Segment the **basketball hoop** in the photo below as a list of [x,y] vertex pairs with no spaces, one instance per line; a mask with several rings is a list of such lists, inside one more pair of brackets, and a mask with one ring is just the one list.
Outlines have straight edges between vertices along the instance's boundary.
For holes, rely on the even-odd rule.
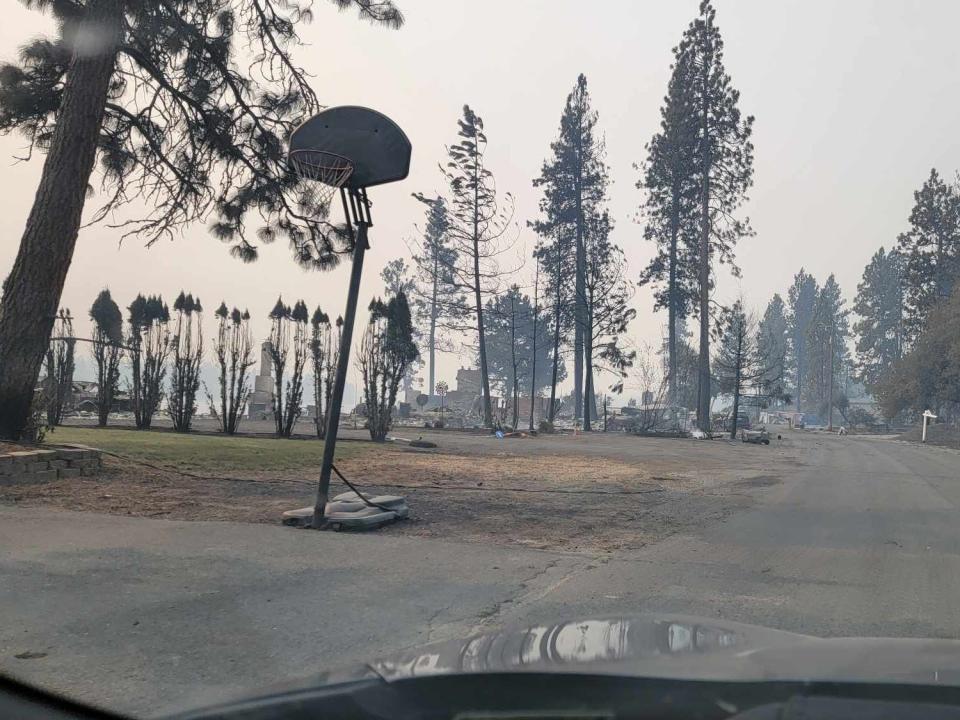
[[368,230],[372,225],[367,188],[404,179],[409,173],[411,150],[410,141],[400,127],[381,112],[358,106],[341,106],[326,109],[305,121],[290,134],[288,159],[303,184],[304,197],[315,202],[322,219],[326,218],[331,200],[339,188],[343,201],[346,227],[353,242],[353,256],[336,373],[327,406],[327,423],[320,474],[311,522],[315,529],[345,524],[340,518],[333,524],[325,520],[331,475],[335,470],[334,459],[345,384],[349,367],[351,341],[358,303],[364,254],[368,246]]
[[309,149],[301,149],[290,152],[289,156],[292,166],[301,179],[314,181],[320,185],[312,190],[315,194],[316,200],[325,210],[329,205],[335,192],[346,184],[353,172],[354,168],[352,161],[345,157],[328,151]]

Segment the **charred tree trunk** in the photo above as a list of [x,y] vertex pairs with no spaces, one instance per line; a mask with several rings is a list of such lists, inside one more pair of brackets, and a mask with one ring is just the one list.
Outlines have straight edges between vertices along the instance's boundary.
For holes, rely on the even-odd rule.
[[88,4],[84,23],[92,36],[104,39],[95,53],[75,54],[67,72],[62,103],[34,202],[28,218],[14,265],[4,284],[3,300],[0,306],[0,437],[18,439],[25,428],[36,382],[47,345],[78,235],[86,193],[94,164],[110,79],[113,73],[122,19],[120,0],[96,0]]
[[561,266],[561,254],[558,247],[556,252],[557,258],[557,266],[555,282],[554,315],[555,324],[554,329],[550,404],[548,412],[548,422],[553,423],[555,418],[556,406],[556,395],[558,379],[561,315],[562,311],[561,300],[561,284],[560,280]]
[[439,261],[437,248],[434,246],[434,266],[432,282],[432,290],[429,333],[429,360],[428,397],[432,398],[434,394],[435,382],[436,329],[438,313],[437,305],[438,299],[438,283]]
[[709,314],[710,274],[710,236],[711,232],[710,213],[710,175],[711,161],[709,145],[709,126],[708,109],[705,102],[702,112],[702,134],[705,144],[702,163],[700,209],[699,280],[700,338],[698,372],[699,380],[698,403],[698,421],[700,429],[704,432],[710,432],[711,420],[710,416],[711,396]]
[[474,287],[477,322],[481,379],[482,404],[484,417],[484,423],[487,428],[493,428],[493,419],[491,403],[490,385],[486,350],[482,300],[480,284],[479,249],[477,240],[475,235],[474,242]]
[[[678,302],[677,273],[677,246],[679,230],[679,212],[675,198],[671,218],[671,233],[669,249],[668,325],[668,384],[669,402],[672,404],[676,402],[678,365],[677,350],[677,306]],[[673,194],[676,199],[677,190]]]

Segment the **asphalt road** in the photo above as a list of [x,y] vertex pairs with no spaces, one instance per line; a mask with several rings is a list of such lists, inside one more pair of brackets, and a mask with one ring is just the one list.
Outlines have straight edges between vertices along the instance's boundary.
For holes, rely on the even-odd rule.
[[272,526],[150,520],[23,508],[0,508],[0,670],[138,715],[156,713],[165,707],[194,704],[408,646],[501,625],[623,612],[668,611],[724,618],[819,635],[960,636],[960,527],[956,515],[960,497],[960,453],[887,440],[796,434],[787,441],[799,444],[799,459],[777,469],[757,504],[718,523],[623,554],[589,556],[391,536],[315,533]]

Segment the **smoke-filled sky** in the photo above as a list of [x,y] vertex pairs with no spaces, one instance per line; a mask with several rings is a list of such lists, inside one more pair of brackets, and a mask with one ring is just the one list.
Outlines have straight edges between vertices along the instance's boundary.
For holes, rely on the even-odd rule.
[[[758,312],[774,292],[783,292],[801,265],[821,280],[834,271],[849,300],[870,255],[882,244],[889,247],[904,228],[913,195],[934,165],[948,178],[960,167],[960,86],[958,82],[960,7],[957,3],[865,0],[718,0],[718,22],[725,40],[727,68],[741,94],[741,110],[755,116],[755,184],[745,209],[757,233],[737,250],[743,279],[721,279],[717,298],[726,302],[741,293]],[[456,135],[456,121],[465,102],[483,117],[489,139],[488,164],[502,190],[515,194],[521,242],[528,252],[536,239],[523,225],[536,216],[538,193],[531,185],[556,134],[563,103],[579,72],[585,73],[606,141],[616,242],[624,248],[634,279],[652,254],[634,217],[642,196],[635,186],[646,143],[656,130],[674,45],[696,12],[698,0],[486,0],[397,0],[408,21],[399,32],[370,26],[323,0],[315,0],[315,21],[301,31],[308,44],[296,59],[313,73],[316,91],[324,105],[359,104],[379,108],[405,128],[414,145],[413,166],[406,182],[373,189],[374,221],[362,292],[363,303],[383,288],[378,272],[389,259],[409,255],[408,247],[424,209],[410,194],[442,189],[437,164]],[[99,289],[107,286],[123,307],[139,292],[160,293],[171,301],[181,288],[200,296],[209,311],[222,300],[251,310],[258,338],[266,335],[266,316],[278,296],[341,313],[349,266],[324,275],[298,269],[285,246],[265,247],[257,264],[242,265],[200,224],[184,231],[183,236],[148,249],[132,238],[119,245],[119,232],[100,225],[82,230],[62,302],[81,318],[79,334],[89,332],[85,313]],[[40,172],[40,159],[16,163],[27,143],[17,134],[0,139],[3,201],[0,217],[0,271],[5,275],[12,264]],[[0,59],[14,59],[20,44],[51,29],[50,19],[8,0],[0,30]],[[636,294],[638,316],[629,333],[635,344],[659,343],[664,317],[653,314],[649,292]],[[451,380],[464,355],[443,357],[439,377]],[[517,281],[527,283],[533,270],[529,263]]]

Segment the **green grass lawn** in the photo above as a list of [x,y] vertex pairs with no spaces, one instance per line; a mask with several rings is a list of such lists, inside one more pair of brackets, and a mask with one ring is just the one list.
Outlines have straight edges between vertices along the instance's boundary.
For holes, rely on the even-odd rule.
[[[270,471],[309,468],[319,469],[324,445],[320,440],[298,440],[209,435],[189,435],[170,432],[103,428],[83,428],[62,426],[47,434],[45,443],[74,443],[86,445],[151,463],[224,475],[234,471]],[[336,459],[343,460],[368,452],[374,447],[373,443],[351,441],[338,443]]]

